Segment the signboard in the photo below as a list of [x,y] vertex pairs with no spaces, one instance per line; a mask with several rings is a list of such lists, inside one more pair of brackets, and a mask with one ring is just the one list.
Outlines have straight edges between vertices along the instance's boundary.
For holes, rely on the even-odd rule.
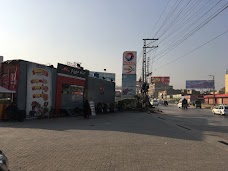
[[123,72],[121,73],[126,74],[136,74],[136,66],[134,65],[123,65]]
[[46,66],[33,63],[28,63],[27,70],[27,97],[26,112],[28,117],[37,117],[41,116],[43,117],[48,116],[52,106],[52,98],[51,100],[52,94],[52,90],[51,92],[52,86],[52,72],[51,68]]
[[12,64],[6,63],[2,63],[0,69],[1,69],[0,72],[0,85],[5,88],[12,91],[16,91],[17,89],[17,84],[19,76],[19,67],[18,63],[10,63]]
[[125,51],[123,54],[123,65],[136,65],[136,56],[137,52],[135,51]]
[[122,81],[122,99],[131,98],[133,98],[136,94],[136,74],[132,75],[127,74],[123,74],[122,77],[123,78]]
[[170,82],[170,77],[162,77],[159,76],[155,77],[151,77],[151,83],[164,83],[169,84]]
[[213,89],[214,87],[214,81],[212,80],[187,80],[186,83],[186,89]]
[[76,68],[61,64],[58,63],[57,69],[57,73],[69,75],[76,76],[74,77],[86,78],[88,76],[89,72],[86,70],[84,70]]
[[89,72],[89,76],[101,79],[103,79],[104,76],[105,80],[112,81],[116,82],[115,81],[115,73],[102,72],[90,71]]
[[136,94],[136,63],[137,61],[136,56],[137,52],[135,51],[125,51],[123,54],[123,62],[122,79],[122,99],[133,98]]

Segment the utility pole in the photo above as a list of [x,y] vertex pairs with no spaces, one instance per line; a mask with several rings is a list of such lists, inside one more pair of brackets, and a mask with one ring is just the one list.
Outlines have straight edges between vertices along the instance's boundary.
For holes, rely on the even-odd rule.
[[212,77],[214,85],[213,86],[213,104],[214,106],[216,102],[215,97],[215,76],[214,75],[210,75],[208,76]]
[[149,75],[149,65],[150,59],[147,60],[147,48],[156,48],[159,46],[148,46],[147,41],[155,41],[159,39],[143,39],[144,43],[143,50],[143,54],[142,69],[142,86],[143,98],[147,97],[145,96],[148,90],[149,86],[147,82],[147,78]]
[[143,83],[147,82],[147,73],[148,75],[147,68],[147,63],[146,65],[147,58],[146,56],[147,52],[147,48],[156,48],[159,46],[150,46],[152,47],[147,46],[146,40],[147,41],[155,41],[159,39],[143,39],[144,43],[143,50],[143,54],[142,69],[142,81]]
[[147,57],[147,64],[146,77],[146,83],[148,81],[147,78],[148,76],[149,78],[149,71],[150,61],[150,57]]

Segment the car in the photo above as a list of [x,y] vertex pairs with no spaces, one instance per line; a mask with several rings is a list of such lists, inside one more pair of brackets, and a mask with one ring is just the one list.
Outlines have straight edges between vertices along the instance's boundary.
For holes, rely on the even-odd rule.
[[159,101],[154,99],[150,101],[151,105],[154,106],[158,106],[159,105]]
[[228,113],[228,105],[221,105],[217,106],[212,109],[212,113],[214,114],[227,115]]
[[180,102],[177,104],[178,108],[182,108],[182,102]]

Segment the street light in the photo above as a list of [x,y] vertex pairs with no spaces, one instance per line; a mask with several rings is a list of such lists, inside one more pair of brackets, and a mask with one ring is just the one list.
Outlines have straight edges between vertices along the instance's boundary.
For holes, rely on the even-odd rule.
[[211,77],[212,77],[214,85],[213,86],[213,98],[214,98],[213,102],[214,106],[216,102],[215,101],[215,76],[213,75],[207,75]]

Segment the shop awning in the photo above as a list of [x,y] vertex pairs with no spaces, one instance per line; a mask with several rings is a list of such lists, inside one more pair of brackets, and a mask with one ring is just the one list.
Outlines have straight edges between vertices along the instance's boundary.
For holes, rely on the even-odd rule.
[[0,86],[0,93],[15,93],[15,91],[12,91]]

